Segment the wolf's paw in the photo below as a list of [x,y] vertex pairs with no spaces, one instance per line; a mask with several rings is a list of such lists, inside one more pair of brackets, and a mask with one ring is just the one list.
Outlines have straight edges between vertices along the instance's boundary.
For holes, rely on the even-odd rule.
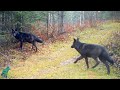
[[74,61],[74,63],[77,63],[77,61]]

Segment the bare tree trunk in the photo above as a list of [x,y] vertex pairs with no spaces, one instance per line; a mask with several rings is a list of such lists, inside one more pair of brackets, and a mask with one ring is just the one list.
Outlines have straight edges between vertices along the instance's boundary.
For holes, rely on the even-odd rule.
[[46,22],[47,25],[47,39],[49,37],[48,33],[49,27],[49,12],[47,12],[47,21],[46,19],[47,23]]
[[82,13],[82,17],[83,19],[82,24],[84,25],[85,18],[84,15],[84,10]]
[[63,25],[64,21],[63,23],[64,14],[64,11],[61,11],[61,33],[65,32],[64,31]]
[[80,12],[80,27],[82,24],[82,19],[81,21],[82,17],[81,19],[82,14],[81,16],[81,10]]
[[89,17],[90,27],[95,27],[96,25],[96,19],[95,21],[96,16],[95,13],[96,15],[95,11],[89,11]]
[[59,30],[59,34],[61,34],[65,32],[64,30],[63,21],[64,15],[64,11],[60,11],[60,19],[59,17],[60,21],[59,24],[60,22],[59,26],[60,24]]
[[58,24],[57,22],[58,26],[57,31],[59,35],[60,22],[60,11],[58,11],[58,15],[56,16],[58,16],[57,20]]
[[53,10],[52,15],[52,21],[53,33],[55,30],[55,15]]

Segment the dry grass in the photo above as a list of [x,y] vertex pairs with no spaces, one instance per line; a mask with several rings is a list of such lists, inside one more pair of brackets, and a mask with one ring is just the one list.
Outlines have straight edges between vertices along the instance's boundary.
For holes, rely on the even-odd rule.
[[[8,77],[12,79],[16,78],[19,79],[23,78],[26,79],[115,79],[119,78],[112,67],[110,67],[111,69],[111,74],[109,75],[106,74],[106,69],[104,65],[102,64],[101,64],[97,67],[94,69],[86,69],[85,61],[84,60],[80,61],[76,64],[74,64],[72,59],[70,58],[76,57],[80,54],[79,53],[73,49],[71,47],[73,41],[73,37],[76,36],[80,38],[80,41],[87,43],[92,43],[106,45],[108,42],[109,44],[109,37],[111,37],[112,33],[120,28],[120,25],[117,23],[110,23],[102,26],[105,30],[99,30],[92,28],[88,28],[83,31],[82,32],[78,30],[72,35],[70,36],[69,34],[69,39],[67,42],[57,41],[57,42],[42,46],[38,44],[39,49],[40,51],[36,53],[35,53],[31,51],[28,51],[32,53],[27,53],[27,51],[21,53],[21,52],[16,50],[16,49],[13,50],[14,54],[11,54],[15,56],[14,57],[13,64],[11,65],[11,69],[9,73],[8,72]],[[90,59],[89,61],[90,67],[92,67],[94,63],[95,64],[94,60]],[[110,27],[112,28],[108,30],[106,29]],[[26,57],[25,58],[24,61],[22,56]],[[66,62],[69,64],[64,64],[64,62]],[[2,70],[1,68],[0,72]]]

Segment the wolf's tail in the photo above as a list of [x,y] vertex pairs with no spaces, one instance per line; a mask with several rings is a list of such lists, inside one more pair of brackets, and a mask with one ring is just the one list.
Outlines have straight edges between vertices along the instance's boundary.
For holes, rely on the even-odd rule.
[[115,62],[109,55],[107,52],[102,53],[99,57],[99,59],[108,61],[109,63],[113,65]]
[[113,60],[107,52],[102,53],[99,57],[99,59],[108,61],[108,62],[118,68],[120,68],[120,63],[117,62],[117,60]]
[[109,58],[106,60],[113,65],[115,62],[109,55]]
[[43,40],[41,38],[37,37],[36,36],[35,41],[36,41],[40,43],[43,43]]

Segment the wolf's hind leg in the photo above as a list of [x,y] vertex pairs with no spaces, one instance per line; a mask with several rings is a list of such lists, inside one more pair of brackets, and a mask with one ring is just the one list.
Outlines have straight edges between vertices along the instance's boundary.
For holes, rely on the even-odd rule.
[[88,59],[86,56],[85,61],[87,66],[87,70],[89,68]]
[[73,62],[76,63],[80,60],[84,58],[81,56],[77,58],[76,61]]
[[31,43],[33,44],[32,46],[32,50],[34,45],[35,46],[35,50],[37,53],[37,47],[35,42]]
[[20,49],[22,52],[23,43],[21,40],[20,45]]
[[99,65],[100,62],[99,62],[97,58],[95,58],[93,59],[97,62],[96,63],[92,68],[94,68]]
[[31,50],[34,50],[34,45],[32,43],[32,47]]
[[105,60],[101,60],[105,65],[107,69],[107,74],[110,74],[110,68],[108,64]]

